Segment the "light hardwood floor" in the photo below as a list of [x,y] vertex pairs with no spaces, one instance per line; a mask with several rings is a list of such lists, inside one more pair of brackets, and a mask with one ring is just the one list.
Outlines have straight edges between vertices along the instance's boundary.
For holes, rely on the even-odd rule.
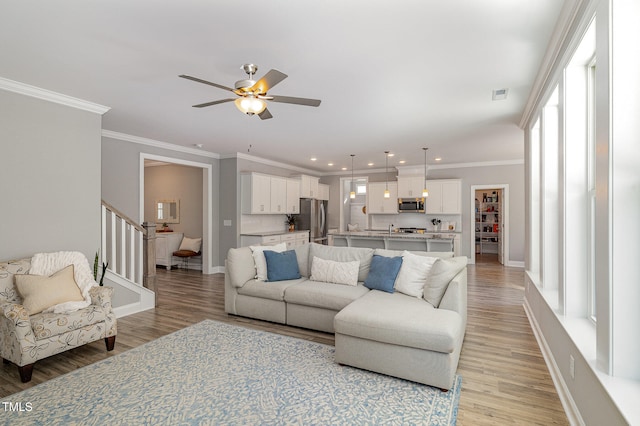
[[[468,308],[468,325],[458,370],[463,380],[458,416],[458,425],[564,425],[568,422],[523,309],[523,269],[502,267],[489,256],[478,256],[476,265],[469,265]],[[158,308],[119,319],[115,351],[107,353],[103,341],[95,342],[37,362],[31,383],[21,384],[15,365],[3,364],[0,371],[0,397],[4,397],[94,362],[104,359],[205,319],[212,319],[334,345],[334,337],[330,334],[227,315],[224,311],[224,276],[220,274],[206,276],[194,271],[177,270],[167,271],[160,269],[158,273]]]

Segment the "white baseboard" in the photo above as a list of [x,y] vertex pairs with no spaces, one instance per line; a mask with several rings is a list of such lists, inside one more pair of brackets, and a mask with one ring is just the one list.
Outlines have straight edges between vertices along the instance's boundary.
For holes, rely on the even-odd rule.
[[508,261],[506,265],[507,266],[511,267],[515,267],[524,268],[525,266],[525,262],[523,261]]
[[563,408],[571,425],[585,425],[585,424],[571,395],[550,349],[531,310],[528,300],[525,298],[523,305],[526,314],[529,320],[532,330],[537,341],[546,364],[551,376]]

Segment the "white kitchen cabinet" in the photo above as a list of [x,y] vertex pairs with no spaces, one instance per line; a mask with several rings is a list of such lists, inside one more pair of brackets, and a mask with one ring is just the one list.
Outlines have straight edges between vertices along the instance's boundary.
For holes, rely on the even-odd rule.
[[242,213],[247,214],[266,214],[271,213],[271,176],[255,173],[241,175],[241,199]]
[[318,184],[318,196],[317,198],[321,200],[329,200],[329,195],[330,189],[329,185],[323,184]]
[[300,190],[300,198],[317,198],[319,194],[318,195],[318,190],[319,178],[307,175],[300,175],[300,182],[301,183]]
[[461,214],[461,181],[457,179],[446,179],[444,180],[427,180],[427,188],[429,192],[429,196],[425,201],[425,210],[426,214]]
[[286,179],[286,209],[285,213],[290,214],[299,214],[300,204],[300,181],[295,179]]
[[270,213],[275,214],[285,213],[287,206],[287,182],[286,178],[271,176],[270,179]]
[[175,233],[171,232],[163,233],[158,232],[156,235],[156,264],[159,265],[165,266],[167,270],[170,270],[173,265],[179,263],[173,259],[173,252],[178,251],[183,238],[183,233]]
[[424,188],[424,176],[398,176],[398,198],[418,198],[422,197],[422,193]]
[[384,192],[387,185],[385,182],[369,183],[367,190],[367,214],[398,214],[398,187],[397,182],[389,182],[388,187],[390,194],[390,198],[384,198]]

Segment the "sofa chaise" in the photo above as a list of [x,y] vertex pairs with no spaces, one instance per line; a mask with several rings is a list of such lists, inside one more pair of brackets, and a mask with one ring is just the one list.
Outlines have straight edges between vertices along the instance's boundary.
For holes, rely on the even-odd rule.
[[[335,358],[336,362],[449,390],[453,384],[466,328],[467,290],[466,257],[453,257],[453,253],[409,252],[376,249],[326,246],[312,243],[294,248],[299,274],[298,278],[270,281],[260,276],[260,253],[272,255],[269,247],[245,247],[229,249],[225,265],[225,309],[227,313],[331,333],[335,333]],[[374,281],[373,265],[401,258],[408,269],[410,260],[420,256],[419,262],[432,262],[427,281],[435,274],[442,283],[437,299],[424,299],[433,292],[425,287],[415,294],[411,291],[371,289],[366,283]],[[344,265],[351,265],[354,282],[349,285],[335,283],[325,277],[318,280],[320,267],[334,272]],[[400,269],[393,287],[398,287],[404,271]],[[273,248],[279,252],[285,252],[285,248]]]

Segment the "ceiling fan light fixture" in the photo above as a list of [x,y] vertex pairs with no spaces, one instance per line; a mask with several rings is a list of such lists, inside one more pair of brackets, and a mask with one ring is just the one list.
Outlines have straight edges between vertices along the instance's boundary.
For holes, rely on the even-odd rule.
[[249,96],[237,98],[234,102],[236,106],[239,110],[245,114],[250,115],[259,114],[263,112],[266,108],[266,103],[261,99],[255,97]]

